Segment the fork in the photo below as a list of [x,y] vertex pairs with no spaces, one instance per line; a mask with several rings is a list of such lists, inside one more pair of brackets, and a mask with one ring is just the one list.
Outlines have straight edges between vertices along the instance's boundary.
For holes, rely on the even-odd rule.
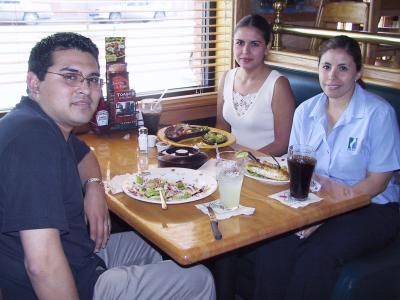
[[248,154],[251,159],[257,162],[260,162],[260,159],[255,156],[254,154],[249,151],[248,150]]
[[271,157],[276,163],[279,169],[281,169],[281,166],[277,159],[276,159],[274,155],[270,154],[269,154]]

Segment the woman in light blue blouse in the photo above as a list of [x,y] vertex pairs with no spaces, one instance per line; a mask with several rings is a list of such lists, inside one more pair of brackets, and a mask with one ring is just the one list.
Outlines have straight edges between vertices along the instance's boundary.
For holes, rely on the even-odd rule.
[[356,41],[346,36],[337,36],[327,41],[321,49],[319,60],[319,80],[323,92],[301,104],[295,112],[289,144],[309,144],[316,150],[317,165],[315,171],[321,182],[335,187],[332,191],[347,196],[364,193],[372,198],[372,205],[330,219],[321,224],[305,229],[302,235],[288,234],[268,242],[257,250],[257,277],[255,299],[329,299],[342,266],[345,262],[381,248],[388,244],[398,232],[400,220],[398,205],[400,195],[399,186],[394,183],[393,173],[400,168],[400,140],[399,129],[394,110],[385,100],[365,90],[361,80],[362,70],[362,60],[360,48]]

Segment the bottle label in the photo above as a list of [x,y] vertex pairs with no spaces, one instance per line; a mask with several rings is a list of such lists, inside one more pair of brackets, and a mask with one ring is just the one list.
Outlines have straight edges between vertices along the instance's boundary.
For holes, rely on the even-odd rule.
[[108,111],[106,110],[101,110],[96,113],[96,120],[97,126],[106,126],[108,125],[109,115]]

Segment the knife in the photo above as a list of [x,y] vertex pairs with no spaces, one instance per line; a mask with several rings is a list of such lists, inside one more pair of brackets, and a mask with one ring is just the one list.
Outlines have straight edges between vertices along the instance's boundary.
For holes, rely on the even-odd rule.
[[218,240],[222,239],[222,235],[218,227],[218,221],[215,214],[214,210],[209,206],[207,206],[207,207],[209,214],[211,226],[214,236],[215,239]]

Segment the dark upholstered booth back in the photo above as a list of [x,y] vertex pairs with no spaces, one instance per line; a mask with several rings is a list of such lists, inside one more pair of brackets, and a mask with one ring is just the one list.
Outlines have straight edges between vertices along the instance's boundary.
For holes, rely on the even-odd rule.
[[[272,67],[287,77],[289,81],[294,95],[296,100],[296,106],[302,102],[314,96],[322,91],[320,87],[318,78],[318,74],[306,72],[298,71],[290,69]],[[400,119],[400,90],[397,89],[384,87],[370,84],[367,84],[367,89],[371,92],[379,95],[384,98],[393,106],[396,111],[398,123]]]
[[[332,296],[331,300],[358,300],[387,299],[400,299],[400,286],[397,281],[400,277],[400,236],[385,249],[348,263],[343,267]],[[292,90],[296,99],[296,105],[321,92],[317,74],[310,73],[281,68],[272,67],[287,77],[291,85]],[[250,249],[242,249],[237,260],[237,266],[235,282],[236,290],[236,295],[245,300],[252,299],[254,286],[254,253]],[[386,99],[396,110],[398,123],[400,119],[400,90],[372,85],[367,85],[368,90]]]

